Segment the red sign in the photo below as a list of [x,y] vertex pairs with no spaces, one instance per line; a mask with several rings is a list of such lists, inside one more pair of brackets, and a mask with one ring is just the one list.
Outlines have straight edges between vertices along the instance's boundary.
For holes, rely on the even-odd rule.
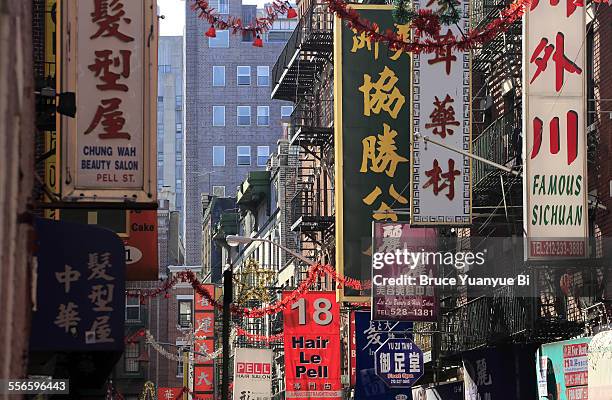
[[196,392],[212,392],[214,389],[214,370],[213,366],[202,366],[196,365],[194,368],[194,387]]
[[158,280],[158,247],[157,212],[154,210],[143,210],[141,211],[133,210],[129,212],[129,237],[125,238],[124,242],[126,254],[126,280],[130,281],[153,280]]
[[[342,395],[340,375],[340,357],[330,357],[330,355],[340,355],[340,314],[335,292],[309,292],[283,311],[286,388],[286,399],[302,399],[319,400],[340,399]],[[284,292],[283,297],[287,296],[289,292]]]
[[[212,338],[208,339],[197,339],[196,337],[195,344],[195,351],[199,353],[206,354],[210,354],[214,353],[214,341]],[[209,359],[199,354],[195,354],[194,357],[195,358],[194,363],[197,364],[212,364],[214,359]]]
[[[214,307],[207,298],[201,295],[196,291],[194,295],[195,303],[195,311],[214,311]],[[215,289],[214,285],[202,285],[207,292],[214,298]]]
[[182,388],[171,388],[161,387],[159,388],[158,389],[158,397],[157,395],[158,400],[174,400],[178,399],[180,400],[182,398],[181,393],[182,395]]
[[271,373],[271,363],[251,362],[237,362],[237,373],[249,374],[270,375]]
[[194,328],[196,331],[196,336],[200,336],[213,337],[214,332],[214,328],[215,322],[214,313],[210,312],[196,312],[194,317],[195,321]]
[[565,380],[566,392],[568,400],[583,400],[588,399],[588,343],[578,343],[578,344],[563,345],[563,369]]

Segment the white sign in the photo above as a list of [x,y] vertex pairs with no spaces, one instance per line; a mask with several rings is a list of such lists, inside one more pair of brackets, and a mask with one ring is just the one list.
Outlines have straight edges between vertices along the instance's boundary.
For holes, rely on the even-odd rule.
[[156,72],[157,28],[155,0],[134,1],[122,0],[104,1],[88,0],[66,2],[64,10],[68,28],[62,50],[67,53],[60,58],[66,61],[62,69],[62,90],[76,92],[76,119],[62,117],[62,199],[67,200],[94,201],[124,201],[154,202],[156,189],[155,164]]
[[233,399],[252,399],[271,400],[271,385],[273,352],[269,349],[236,348],[234,366]]
[[[411,201],[411,224],[431,224],[467,225],[471,223],[471,162],[469,158],[455,152],[431,143],[425,145],[423,140],[417,140],[414,135],[430,138],[451,147],[469,152],[471,148],[470,61],[469,52],[458,51],[448,46],[442,46],[433,53],[413,54],[412,59],[413,72],[412,85],[413,150],[411,160],[411,182],[412,192]],[[433,40],[443,44],[452,41],[454,37],[460,37],[469,30],[469,0],[461,0],[457,5],[461,14],[461,20],[455,25],[442,25],[440,32]],[[436,0],[414,0],[415,9],[427,8],[435,12],[441,7]]]
[[524,111],[523,116],[524,208],[524,223],[528,240],[526,253],[527,259],[542,259],[576,257],[586,257],[586,240],[588,229],[585,111],[586,58],[585,53],[585,9],[572,2],[552,2],[540,0],[532,2],[530,11],[525,14],[523,53],[523,65]]

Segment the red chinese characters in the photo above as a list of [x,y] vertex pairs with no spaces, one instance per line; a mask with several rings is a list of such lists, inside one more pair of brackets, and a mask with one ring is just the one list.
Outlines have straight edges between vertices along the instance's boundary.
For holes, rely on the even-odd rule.
[[452,54],[452,43],[454,40],[454,36],[449,28],[445,35],[436,34],[434,38],[436,42],[441,45],[435,51],[435,55],[433,59],[428,60],[428,64],[433,65],[440,62],[445,62],[445,70],[447,75],[450,75],[451,71],[452,62],[456,61],[457,57]]
[[425,128],[429,129],[433,128],[433,133],[444,138],[448,135],[451,135],[455,132],[448,126],[460,126],[460,122],[455,120],[455,112],[453,106],[448,103],[454,103],[454,99],[447,94],[444,100],[440,101],[438,97],[435,95],[434,109],[430,115],[430,123],[425,124]]
[[[567,154],[567,165],[571,165],[577,157],[578,153],[578,113],[573,110],[569,110],[566,115],[566,132]],[[533,121],[533,146],[530,157],[532,160],[539,154],[542,142],[543,130],[543,122],[539,117],[535,117]],[[560,139],[559,118],[555,117],[551,119],[549,127],[550,136],[550,154],[557,154],[560,149]]]
[[[583,6],[583,3],[579,0],[566,0],[566,16],[569,17],[573,14],[578,6]],[[538,7],[539,3],[540,0],[532,0],[531,2],[531,6],[530,10],[532,11]],[[551,6],[556,6],[559,4],[559,0],[549,0]]]
[[547,69],[551,55],[555,66],[555,89],[558,93],[562,89],[564,81],[564,75],[565,71],[579,75],[582,74],[582,69],[576,65],[573,61],[566,57],[564,53],[564,46],[565,38],[562,32],[558,32],[556,36],[555,44],[549,44],[548,38],[542,38],[530,58],[530,63],[536,64],[537,68],[530,82],[531,85],[537,79],[539,75]]
[[433,168],[425,172],[425,175],[430,178],[423,186],[423,188],[433,187],[433,193],[437,196],[442,190],[448,189],[448,193],[445,195],[449,200],[453,200],[455,195],[455,177],[460,175],[460,171],[455,169],[455,161],[452,159],[448,159],[448,172],[443,172],[437,159],[434,159]]
[[123,42],[130,42],[135,39],[119,31],[121,21],[127,24],[131,24],[131,19],[126,17],[123,8],[124,6],[121,0],[93,0],[95,9],[91,14],[92,18],[92,22],[98,24],[98,30],[89,38],[94,39],[101,37],[114,37]]
[[[88,66],[89,70],[93,71],[97,77],[104,83],[95,86],[100,90],[117,90],[127,92],[129,87],[125,84],[117,82],[121,78],[119,77],[129,78],[130,74],[130,63],[131,51],[127,50],[119,50],[120,56],[112,57],[113,51],[111,50],[103,50],[99,51],[95,51],[96,59],[94,63]],[[121,66],[121,73],[115,73],[110,70],[111,67],[117,67]]]

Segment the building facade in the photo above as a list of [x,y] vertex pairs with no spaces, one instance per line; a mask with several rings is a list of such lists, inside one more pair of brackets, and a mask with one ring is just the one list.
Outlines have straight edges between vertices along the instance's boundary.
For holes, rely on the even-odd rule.
[[[203,192],[221,197],[232,195],[250,170],[264,169],[271,150],[281,135],[281,119],[288,116],[292,110],[291,104],[270,99],[272,67],[297,21],[282,19],[276,21],[271,31],[263,36],[264,45],[261,49],[252,45],[253,37],[236,35],[228,31],[217,30],[215,39],[206,37],[205,32],[211,27],[204,21],[200,20],[190,8],[190,3],[186,1],[186,109],[185,198],[186,260],[188,265],[201,264],[202,209],[201,198]],[[252,21],[261,11],[252,6],[242,5],[240,0],[221,0],[210,4],[223,15],[243,15],[243,21]]]

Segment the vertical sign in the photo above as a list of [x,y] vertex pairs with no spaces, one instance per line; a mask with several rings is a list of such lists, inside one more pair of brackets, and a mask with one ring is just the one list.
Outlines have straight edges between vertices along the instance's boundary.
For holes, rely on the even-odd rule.
[[155,0],[137,1],[118,0],[110,1],[88,0],[72,1],[67,2],[67,18],[71,28],[65,44],[67,67],[62,69],[63,90],[76,92],[77,104],[77,115],[75,119],[64,118],[62,149],[62,196],[63,200],[100,201],[134,201],[151,203],[156,201],[155,155],[155,136],[156,72],[157,26]]
[[[44,24],[45,28],[44,41],[44,62],[45,60],[44,73],[45,77],[54,80],[57,88],[56,69],[57,49],[56,42],[57,0],[45,0],[45,17]],[[57,165],[57,124],[54,130],[44,132],[44,152],[47,156],[44,161],[44,183],[51,193],[57,193],[59,179]],[[56,219],[57,215],[57,210],[53,209],[45,209],[44,214],[45,218]],[[46,193],[43,197],[45,202],[51,202],[52,200]]]
[[235,351],[234,362],[233,399],[250,399],[271,400],[272,383],[271,379],[272,375],[272,362],[273,354],[272,350],[268,349],[237,348]]
[[568,399],[579,400],[588,399],[588,353],[589,343],[579,343],[575,344],[563,345],[563,369],[566,388],[566,394]]
[[[372,42],[365,33],[358,34],[336,17],[334,30],[335,40],[334,60],[335,110],[336,192],[337,270],[345,276],[361,280],[370,279],[371,233],[372,220],[386,220],[397,221],[403,217],[393,210],[408,207],[409,202],[410,150],[409,136],[410,116],[410,56],[402,51],[390,51],[385,43]],[[409,34],[409,26],[395,24],[392,15],[393,6],[351,5],[363,17],[377,24],[381,32],[390,29],[407,38]],[[368,301],[369,292],[358,292],[344,287],[339,289],[340,298],[349,301]]]
[[153,210],[127,211],[129,216],[129,236],[124,239],[126,254],[126,280],[134,281],[153,280],[157,280],[159,271],[158,252],[158,246],[157,211]]
[[523,141],[524,173],[524,223],[528,241],[526,255],[528,259],[542,259],[576,257],[586,257],[586,240],[588,236],[587,205],[585,90],[586,83],[585,22],[585,6],[571,1],[565,2],[533,1],[529,12],[525,14],[523,42],[523,79],[524,101],[523,131],[526,136]]
[[350,356],[349,360],[350,376],[350,386],[354,387],[356,383],[356,361],[357,357],[356,338],[356,326],[355,315],[356,311],[350,311],[349,318],[349,352]]
[[[413,141],[411,185],[412,189],[411,202],[411,224],[443,224],[466,225],[471,223],[471,162],[469,158],[458,153],[432,143],[426,144],[413,136],[428,137],[447,146],[469,152],[471,151],[471,95],[470,91],[471,65],[469,51],[458,51],[445,44],[450,42],[453,37],[460,37],[469,30],[469,0],[459,0],[457,5],[461,14],[461,19],[457,24],[441,26],[441,30],[432,40],[440,44],[439,48],[432,53],[413,54],[412,109]],[[435,0],[414,0],[414,9],[428,8],[435,12],[442,6]]]
[[[207,298],[194,291],[194,343],[194,366],[193,391],[202,398],[212,397],[214,393],[214,359],[203,355],[212,355],[215,351],[214,332],[215,334],[215,320],[214,307]],[[214,297],[215,289],[213,285],[202,285],[203,288]]]
[[[434,277],[436,272],[435,261],[425,256],[429,253],[436,251],[438,238],[436,230],[431,228],[414,228],[406,223],[374,223],[374,231],[372,267],[372,320],[437,321],[437,304],[433,285],[421,286],[419,277],[423,275]],[[409,252],[421,256],[418,261],[412,257],[412,262],[398,264],[385,262],[385,255],[389,254],[396,255],[398,251],[404,256]],[[402,260],[408,260],[407,256]]]
[[[336,301],[336,294],[332,292],[308,292],[295,302],[288,308],[283,311],[286,391],[286,399],[308,399],[312,400],[331,399],[342,399],[342,393],[340,375],[340,321],[339,305]],[[283,292],[284,299],[290,292]]]

